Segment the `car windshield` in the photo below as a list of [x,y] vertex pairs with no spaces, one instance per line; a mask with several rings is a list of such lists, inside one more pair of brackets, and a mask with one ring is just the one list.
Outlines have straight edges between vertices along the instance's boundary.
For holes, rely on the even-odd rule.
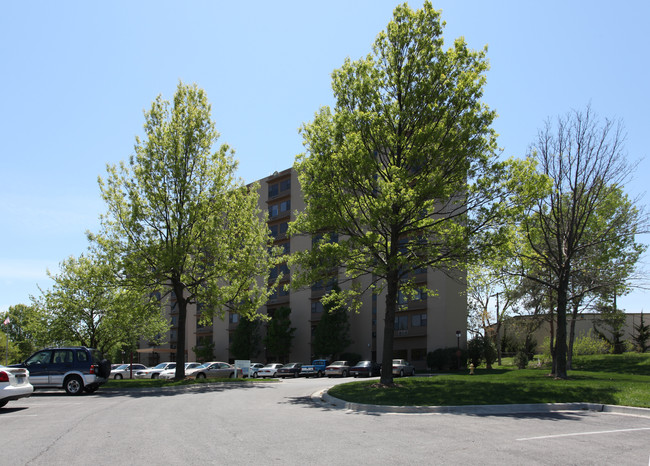
[[204,363],[200,365],[195,368],[205,368],[209,367],[211,363]]
[[357,365],[357,366],[362,367],[366,367],[371,365],[371,362],[369,361],[360,361]]
[[336,361],[331,364],[333,366],[337,366],[346,365],[346,362],[344,361]]
[[119,366],[118,367],[114,369],[117,370],[123,370],[128,368],[129,366],[128,364],[124,364]]
[[275,364],[268,364],[263,367],[265,368],[274,368],[278,366]]
[[167,367],[167,363],[161,363],[157,365],[153,368],[156,369],[165,369]]

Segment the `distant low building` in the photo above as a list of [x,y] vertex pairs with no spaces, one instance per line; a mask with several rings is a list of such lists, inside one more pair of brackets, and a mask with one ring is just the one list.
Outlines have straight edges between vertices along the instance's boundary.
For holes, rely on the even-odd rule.
[[[537,351],[540,352],[544,350],[543,345],[545,341],[551,334],[551,326],[547,319],[542,322],[535,328],[534,321],[533,316],[514,316],[509,318],[502,324],[500,333],[502,338],[513,338],[521,342],[525,336],[527,329],[531,328],[535,329],[532,333],[533,337],[537,344]],[[594,324],[604,334],[610,339],[612,335],[608,326],[598,322],[601,317],[599,313],[586,313],[577,315],[575,323],[575,337],[578,338],[589,335],[598,336],[594,330]],[[634,327],[640,324],[642,313],[625,313],[626,321],[622,329],[623,333],[622,339],[632,342],[632,337],[636,334]],[[567,315],[567,336],[568,336],[572,318]],[[645,314],[643,318],[646,325],[650,324],[650,315]],[[488,328],[488,332],[495,332],[497,327],[493,325]],[[554,328],[552,333],[557,334]]]

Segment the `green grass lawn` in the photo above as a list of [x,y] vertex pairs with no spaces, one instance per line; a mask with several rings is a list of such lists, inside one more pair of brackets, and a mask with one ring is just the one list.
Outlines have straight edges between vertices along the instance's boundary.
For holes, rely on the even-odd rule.
[[548,376],[548,368],[518,370],[512,366],[496,367],[492,370],[477,369],[471,377],[467,371],[434,375],[429,377],[395,378],[395,388],[378,387],[376,380],[343,384],[329,390],[329,395],[351,402],[370,404],[400,406],[440,406],[542,403],[584,402],[643,407],[650,407],[650,354],[623,354],[574,357],[574,370],[569,371],[569,380],[559,380]]

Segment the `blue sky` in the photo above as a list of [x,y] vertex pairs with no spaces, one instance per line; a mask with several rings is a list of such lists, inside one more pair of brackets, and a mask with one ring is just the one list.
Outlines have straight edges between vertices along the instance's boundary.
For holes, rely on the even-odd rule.
[[[368,54],[376,36],[390,20],[397,1],[382,0],[274,1],[227,2],[223,1],[4,2],[0,19],[0,138],[3,176],[0,185],[0,312],[15,304],[29,303],[29,297],[52,285],[44,271],[57,271],[60,260],[86,251],[85,230],[97,230],[99,214],[105,211],[96,181],[107,165],[126,160],[133,151],[134,137],[142,134],[143,113],[159,93],[170,100],[179,81],[195,83],[207,91],[221,138],[236,150],[240,177],[250,182],[291,166],[303,143],[297,130],[320,106],[333,104],[329,76],[348,57],[356,59]],[[552,1],[436,1],[433,7],[442,9],[447,42],[462,35],[473,49],[488,45],[489,70],[484,101],[500,115],[494,124],[504,156],[523,156],[546,119],[589,105],[602,117],[622,119],[627,131],[626,147],[630,160],[642,159],[635,179],[626,187],[629,195],[644,195],[650,170],[647,143],[650,101],[646,87],[650,71],[646,22],[650,14],[650,2]],[[618,301],[628,311],[648,310],[648,294],[638,291]],[[423,1],[408,2],[418,8]],[[640,240],[650,244],[647,234]]]

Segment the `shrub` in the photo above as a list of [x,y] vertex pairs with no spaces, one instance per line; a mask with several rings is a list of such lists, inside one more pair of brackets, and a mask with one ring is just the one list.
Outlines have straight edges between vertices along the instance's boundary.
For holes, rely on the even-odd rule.
[[611,353],[611,344],[604,340],[593,335],[592,330],[589,330],[585,336],[584,334],[575,339],[573,347],[573,355],[584,355],[607,354]]
[[524,350],[519,350],[516,354],[514,358],[514,362],[518,369],[525,369],[527,366],[529,361],[529,357],[528,353]]
[[[459,370],[459,359],[457,355],[458,349],[456,348],[451,347],[447,348],[439,348],[427,354],[427,365],[432,371],[439,370],[437,371]],[[468,354],[466,350],[461,349],[460,362],[461,367],[466,366]]]

